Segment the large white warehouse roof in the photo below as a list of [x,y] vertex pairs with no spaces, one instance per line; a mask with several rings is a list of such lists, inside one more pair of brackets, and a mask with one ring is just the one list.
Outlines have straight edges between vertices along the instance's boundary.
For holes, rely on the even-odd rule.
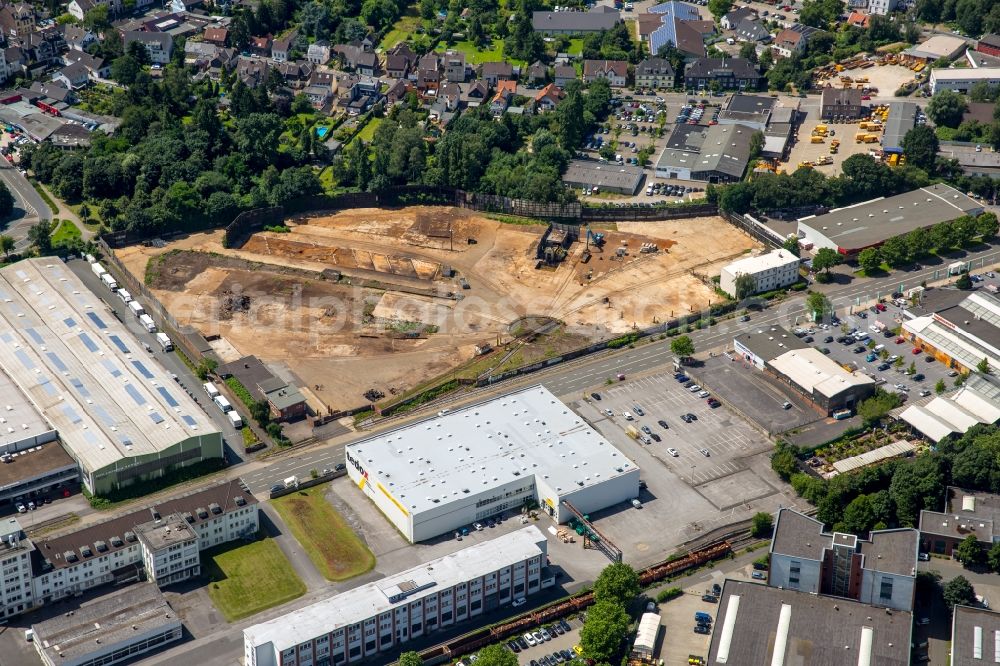
[[128,458],[160,452],[188,438],[218,432],[207,416],[90,290],[59,259],[48,257],[19,262],[0,270],[0,366],[59,433],[61,440],[85,469],[94,471]]
[[508,483],[518,478],[529,479],[533,477],[562,496],[636,470],[637,466],[599,433],[543,386],[538,385],[485,402],[422,421],[348,445],[346,454],[377,475],[409,513],[419,513],[441,504]]

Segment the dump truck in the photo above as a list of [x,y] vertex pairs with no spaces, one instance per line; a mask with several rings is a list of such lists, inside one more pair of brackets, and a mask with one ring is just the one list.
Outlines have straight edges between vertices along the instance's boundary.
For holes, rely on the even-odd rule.
[[880,136],[877,134],[867,134],[864,138],[864,143],[876,143],[880,141]]
[[810,142],[813,144],[820,144],[825,143],[825,138],[822,136],[813,135],[815,136],[812,136]]
[[855,135],[855,139],[856,143],[864,143],[867,135],[867,133],[861,132],[863,133],[858,133]]

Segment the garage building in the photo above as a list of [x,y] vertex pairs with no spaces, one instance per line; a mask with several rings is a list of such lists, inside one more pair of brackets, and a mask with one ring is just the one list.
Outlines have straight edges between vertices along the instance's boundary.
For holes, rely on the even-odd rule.
[[1000,67],[980,67],[978,68],[936,68],[931,70],[929,81],[932,93],[947,89],[964,94],[968,93],[978,82],[984,82],[992,86],[1000,84]]
[[613,163],[590,160],[573,160],[569,164],[565,173],[562,178],[564,185],[576,189],[598,187],[601,192],[611,192],[633,196],[639,191],[643,178],[643,168],[621,165]]
[[836,250],[841,254],[853,256],[865,248],[879,246],[889,238],[906,234],[917,229],[926,229],[939,223],[952,221],[964,215],[977,215],[983,212],[983,205],[950,186],[940,183],[895,196],[877,199],[830,211],[822,215],[813,215],[799,219],[797,234],[806,246],[811,245],[813,249],[828,248]]
[[891,153],[903,153],[902,145],[903,140],[907,133],[915,127],[923,115],[916,103],[910,102],[890,102],[888,115],[884,131],[881,138],[881,144],[884,150]]
[[361,490],[411,542],[424,541],[505,512],[516,511],[535,502],[561,524],[571,517],[565,501],[586,515],[639,496],[639,467],[540,384],[471,406],[410,424],[349,444],[345,449],[348,474]]
[[97,297],[57,258],[40,258],[19,262],[0,270],[0,368],[56,431],[66,450],[80,467],[82,482],[91,493],[101,495],[128,484],[162,476],[172,469],[222,457],[222,435],[205,413]]

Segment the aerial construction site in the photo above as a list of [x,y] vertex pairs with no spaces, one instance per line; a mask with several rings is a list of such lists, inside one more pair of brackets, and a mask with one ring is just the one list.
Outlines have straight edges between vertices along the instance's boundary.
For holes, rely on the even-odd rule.
[[[409,207],[397,209],[362,209],[287,219],[284,226],[253,234],[240,248],[223,248],[221,231],[186,236],[159,247],[133,246],[115,251],[127,268],[145,282],[177,320],[202,332],[224,361],[251,354],[294,375],[333,411],[357,406],[371,388],[388,395],[407,391],[427,380],[476,363],[471,372],[489,371],[492,358],[509,363],[530,362],[705,308],[717,298],[710,280],[723,265],[758,245],[718,217],[596,225],[592,229],[502,222],[458,208]],[[534,341],[513,357],[502,348],[528,335]]]

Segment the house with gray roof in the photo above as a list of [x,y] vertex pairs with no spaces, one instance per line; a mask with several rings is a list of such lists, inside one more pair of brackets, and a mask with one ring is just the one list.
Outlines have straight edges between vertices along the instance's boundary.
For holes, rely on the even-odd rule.
[[599,32],[612,29],[621,19],[620,14],[616,11],[602,11],[598,8],[587,12],[577,11],[534,11],[532,17],[532,27],[536,32],[547,35],[564,34],[569,35]]

